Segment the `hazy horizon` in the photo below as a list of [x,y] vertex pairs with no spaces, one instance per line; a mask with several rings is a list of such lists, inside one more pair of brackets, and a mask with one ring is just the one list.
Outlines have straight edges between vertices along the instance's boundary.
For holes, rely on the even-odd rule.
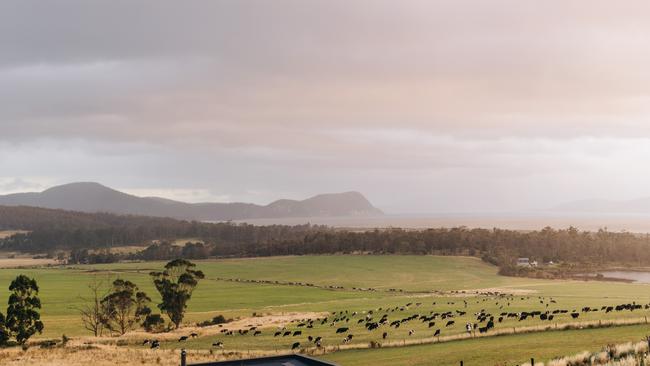
[[650,155],[650,73],[649,2],[633,1],[612,7],[609,1],[534,2],[528,1],[467,2],[463,1],[280,1],[110,2],[61,1],[54,4],[23,0],[0,2],[0,101],[0,194],[39,190],[72,181],[95,181],[128,193],[193,202],[246,202],[265,204],[280,198],[303,199],[320,193],[358,191],[386,213],[515,212],[548,208],[566,202],[594,198],[617,200],[650,197],[650,173],[644,169]]

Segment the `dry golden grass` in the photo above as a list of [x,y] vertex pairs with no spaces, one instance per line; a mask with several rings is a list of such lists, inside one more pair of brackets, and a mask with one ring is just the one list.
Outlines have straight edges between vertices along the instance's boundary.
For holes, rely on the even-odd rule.
[[55,259],[51,259],[45,258],[36,259],[26,256],[18,256],[11,258],[4,256],[0,258],[0,268],[7,268],[30,267],[40,266],[55,265],[59,263]]
[[[121,365],[156,365],[171,366],[180,364],[180,353],[177,351],[156,349],[156,350],[108,345],[85,343],[71,341],[67,345],[50,348],[31,347],[25,351],[17,347],[9,348],[0,350],[0,365],[7,366],[29,365],[46,366],[85,366],[89,365],[98,366]],[[188,363],[193,363],[261,356],[265,354],[257,353],[220,352],[200,351],[188,351]]]
[[[107,248],[110,253],[122,254],[126,254],[135,253],[141,251],[147,247],[144,246],[116,246],[118,247]],[[99,253],[105,250],[106,249],[93,249],[88,252],[92,253]]]
[[[226,324],[221,327],[217,326],[197,327],[186,326],[181,328],[164,333],[157,333],[154,337],[161,341],[177,340],[180,336],[185,336],[192,333],[196,333],[200,337],[218,335],[223,328],[235,331],[242,329],[248,329],[251,325],[260,328],[281,327],[289,324],[293,321],[301,320],[309,318],[317,318],[329,315],[325,312],[318,313],[316,312],[296,312],[277,315],[274,314],[257,317],[249,317],[235,320]],[[152,338],[152,334],[142,331],[132,331],[118,338],[112,337],[90,338],[86,340],[104,343],[114,343],[118,340],[126,341],[128,343],[139,343],[144,340]]]
[[28,231],[16,230],[0,230],[0,239],[3,239],[11,236],[15,234],[24,233],[28,233]]
[[[577,354],[556,359],[550,361],[545,364],[537,362],[534,364],[537,366],[574,366],[589,365],[594,366],[598,365],[607,366],[633,366],[649,364],[650,358],[648,351],[648,341],[643,341],[634,343],[630,342],[616,345],[609,345],[599,352],[592,353],[587,351],[584,351]],[[531,366],[527,363],[521,366]]]

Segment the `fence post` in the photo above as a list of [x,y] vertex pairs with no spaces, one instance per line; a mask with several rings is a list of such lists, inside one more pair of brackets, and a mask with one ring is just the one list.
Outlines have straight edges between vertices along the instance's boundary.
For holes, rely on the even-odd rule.
[[531,358],[531,366],[534,366],[535,364],[534,358]]
[[186,366],[186,354],[187,354],[185,349],[182,349],[181,352],[181,366]]
[[460,366],[464,366],[463,360],[460,361]]

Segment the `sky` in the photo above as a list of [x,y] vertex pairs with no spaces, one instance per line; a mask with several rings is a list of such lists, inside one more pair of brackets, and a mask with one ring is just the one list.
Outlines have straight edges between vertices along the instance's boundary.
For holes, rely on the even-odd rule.
[[73,181],[95,181],[136,195],[154,195],[191,202],[240,201],[265,204],[279,198],[305,198],[322,192],[361,191],[372,203],[390,213],[463,212],[494,212],[544,208],[568,201],[593,198],[628,199],[650,195],[650,1],[570,1],[301,0],[167,1],[57,1],[5,0],[0,7],[0,194],[41,189]]

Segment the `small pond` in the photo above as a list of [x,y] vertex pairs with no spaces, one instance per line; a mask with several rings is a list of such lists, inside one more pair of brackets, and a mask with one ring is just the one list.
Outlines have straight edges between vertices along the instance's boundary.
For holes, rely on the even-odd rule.
[[603,272],[598,272],[607,278],[614,278],[621,279],[630,280],[636,283],[641,283],[650,284],[650,272],[625,271],[607,271]]

